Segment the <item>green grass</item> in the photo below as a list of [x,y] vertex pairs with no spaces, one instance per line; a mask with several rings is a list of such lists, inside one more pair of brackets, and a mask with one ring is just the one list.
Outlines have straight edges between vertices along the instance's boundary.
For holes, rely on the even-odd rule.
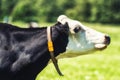
[[[18,22],[12,22],[12,24],[22,28],[28,28],[29,24],[21,21],[16,21]],[[46,23],[42,22],[41,24],[41,22],[37,24],[41,27],[44,27],[49,26],[55,24],[53,23]]]
[[93,54],[90,54],[77,57],[73,58],[69,58],[59,59],[59,65],[61,70],[64,75],[63,77],[59,76],[54,67],[52,63],[48,64],[48,66],[37,76],[36,80],[120,80],[120,25],[110,25],[96,24],[92,24],[84,23],[84,24],[102,32],[109,34],[111,37],[111,43],[108,47],[108,48],[102,51],[98,51]]

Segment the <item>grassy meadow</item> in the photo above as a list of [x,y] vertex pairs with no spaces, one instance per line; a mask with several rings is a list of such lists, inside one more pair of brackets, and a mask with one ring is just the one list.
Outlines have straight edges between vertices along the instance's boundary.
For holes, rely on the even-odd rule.
[[59,65],[61,70],[64,75],[63,77],[59,76],[54,67],[52,63],[48,64],[48,66],[37,76],[36,80],[120,80],[120,25],[114,25],[100,24],[96,24],[82,23],[85,25],[93,28],[104,33],[106,33],[111,36],[111,43],[108,47],[108,48],[102,51],[98,51],[93,53],[95,54],[90,54],[76,57],[72,58],[69,58],[59,59]]

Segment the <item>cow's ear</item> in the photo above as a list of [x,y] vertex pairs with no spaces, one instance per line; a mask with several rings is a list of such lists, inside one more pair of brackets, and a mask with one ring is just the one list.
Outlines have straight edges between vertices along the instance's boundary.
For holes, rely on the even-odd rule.
[[69,31],[69,26],[67,21],[64,25],[64,29],[67,31]]
[[62,24],[59,22],[57,22],[57,24]]
[[68,19],[68,17],[64,15],[60,15],[57,19],[57,21],[64,25],[67,21],[65,20]]
[[58,22],[54,25],[60,25],[62,23]]
[[67,21],[64,25],[68,27],[69,27],[69,26]]

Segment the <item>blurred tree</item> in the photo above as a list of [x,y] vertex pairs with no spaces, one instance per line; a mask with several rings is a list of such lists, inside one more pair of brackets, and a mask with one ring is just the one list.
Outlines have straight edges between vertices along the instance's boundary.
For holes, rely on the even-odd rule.
[[1,0],[1,4],[2,2],[1,7],[2,13],[6,16],[8,16],[12,13],[13,9],[19,0]]
[[40,15],[42,12],[42,16],[46,16],[44,17],[46,21],[51,22],[56,21],[56,19],[61,13],[62,15],[63,10],[62,9],[58,7],[57,2],[57,0],[42,0],[40,8],[41,8],[40,11]]
[[92,7],[90,2],[88,1],[90,0],[87,0],[83,1],[79,2],[81,3],[77,3],[77,5],[72,8],[67,10],[66,14],[71,16],[75,16],[72,18],[74,18],[81,21],[90,21],[90,19],[89,19],[91,16],[91,9]]
[[55,22],[57,17],[61,14],[63,13],[63,11],[59,9],[57,5],[55,4],[53,5],[52,6],[50,10],[47,15],[47,21],[50,22]]
[[51,22],[56,21],[56,18],[61,14],[65,14],[70,17],[74,19],[80,20],[82,21],[93,22],[110,23],[120,23],[120,0],[59,0],[61,1],[57,0],[0,0],[0,18],[6,16],[12,16],[13,18],[13,20],[18,20],[29,21],[33,20],[36,21],[41,20]]
[[86,21],[89,21],[89,19],[91,16],[91,7],[92,9],[90,2],[87,0],[85,0],[84,3],[85,4],[81,7],[83,7],[83,11],[82,14],[84,19],[82,20]]
[[98,9],[97,12],[97,16],[96,16],[98,20],[97,19],[98,22],[107,23],[120,23],[120,7],[119,3],[120,5],[120,0],[103,0],[103,3],[98,5],[97,8]]
[[2,15],[2,8],[1,10],[2,4],[2,0],[0,0],[0,19]]
[[113,12],[117,12],[118,14],[120,11],[120,0],[112,0],[110,7]]
[[34,0],[35,1],[31,0],[33,1],[25,0],[27,1],[22,0],[24,1],[20,1],[14,9],[14,12],[13,10],[12,16],[14,21],[17,20],[23,20],[28,22],[33,21],[37,21],[37,15],[38,11],[37,13],[38,9],[35,7],[33,7],[33,3],[37,2]]
[[62,3],[62,7],[64,14],[68,15],[69,17],[76,18],[77,14],[77,10],[78,11],[76,7],[77,2],[75,1],[77,0],[66,0]]
[[70,9],[75,7],[76,3],[76,1],[74,0],[65,0],[64,4],[63,2],[63,7],[65,10]]
[[110,11],[112,11],[110,15],[111,15],[111,22],[114,23],[120,23],[120,0],[112,0],[111,3],[110,7]]

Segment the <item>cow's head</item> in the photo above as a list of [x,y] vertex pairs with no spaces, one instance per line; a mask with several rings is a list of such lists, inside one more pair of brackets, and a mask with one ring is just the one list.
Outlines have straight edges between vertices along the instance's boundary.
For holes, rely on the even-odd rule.
[[63,24],[67,23],[69,27],[70,30],[69,41],[67,48],[66,54],[68,54],[70,56],[74,56],[83,54],[88,53],[92,52],[90,51],[102,50],[106,48],[110,43],[110,37],[107,35],[92,29],[85,26],[80,23],[79,21],[73,20],[69,18],[64,15],[62,15],[58,17],[57,21],[61,23],[62,24]]

